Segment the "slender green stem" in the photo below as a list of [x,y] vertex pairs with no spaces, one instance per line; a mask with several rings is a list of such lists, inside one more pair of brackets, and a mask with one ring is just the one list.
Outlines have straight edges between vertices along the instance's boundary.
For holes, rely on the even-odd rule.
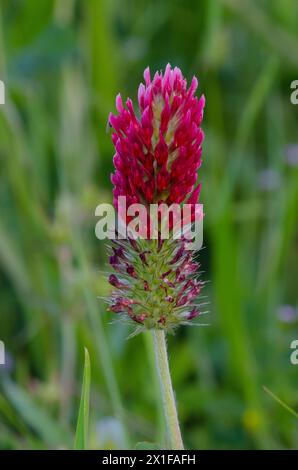
[[183,449],[183,443],[179,424],[177,411],[171,378],[169,367],[165,334],[163,330],[153,330],[154,344],[156,364],[160,381],[164,411],[169,435],[171,447],[173,449]]
[[149,330],[144,332],[142,336],[144,337],[146,351],[147,351],[149,365],[151,374],[150,373],[150,378],[152,382],[152,389],[153,387],[155,401],[157,402],[156,412],[155,435],[155,442],[162,442],[165,433],[165,429],[164,410],[162,400],[160,400],[160,395],[159,374],[158,374],[155,362],[155,355],[154,340],[153,336]]

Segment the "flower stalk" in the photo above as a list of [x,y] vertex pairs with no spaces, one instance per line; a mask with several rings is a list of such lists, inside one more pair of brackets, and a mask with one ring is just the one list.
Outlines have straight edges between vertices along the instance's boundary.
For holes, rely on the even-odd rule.
[[[173,214],[171,220],[166,219],[162,209],[173,209],[174,204],[180,209],[186,204],[191,206],[190,220],[183,227],[191,226],[197,216],[196,208],[200,191],[197,171],[200,167],[204,134],[201,127],[205,103],[205,96],[195,97],[198,81],[194,76],[189,87],[179,68],[173,68],[168,64],[164,72],[156,72],[152,80],[149,68],[144,71],[144,83],[140,84],[138,92],[138,109],[135,110],[131,98],[124,103],[119,93],[116,99],[117,114],[109,114],[109,124],[112,129],[112,139],[115,149],[113,161],[115,170],[110,179],[113,185],[114,204],[121,221],[117,233],[123,224],[131,223],[131,215],[123,211],[122,202],[124,197],[126,206],[135,209],[134,205],[141,205],[144,211],[137,225],[140,232],[135,236],[126,231],[126,236],[113,239],[109,261],[113,271],[109,277],[109,282],[114,288],[108,300],[109,310],[135,327],[134,335],[151,329],[154,341],[155,358],[161,389],[163,407],[171,449],[183,450],[183,445],[169,367],[166,343],[166,333],[173,331],[180,325],[190,325],[201,313],[198,298],[204,283],[199,278],[199,265],[192,253],[185,230],[182,237],[176,237],[176,221],[181,219]],[[152,216],[152,205],[157,205],[158,213]],[[169,236],[163,237],[164,224],[168,229]],[[157,228],[153,236],[151,228]]]
[[171,449],[176,450],[183,450],[184,448],[179,423],[177,410],[170,372],[167,350],[165,332],[162,330],[152,330],[154,339],[154,345],[156,364],[159,377],[164,411],[170,443]]

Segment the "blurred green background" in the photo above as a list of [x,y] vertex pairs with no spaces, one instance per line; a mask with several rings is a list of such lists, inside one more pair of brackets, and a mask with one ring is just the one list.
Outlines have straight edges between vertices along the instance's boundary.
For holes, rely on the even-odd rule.
[[0,449],[65,448],[72,447],[83,373],[84,345],[89,349],[92,369],[90,448],[119,448],[143,441],[164,443],[164,429],[150,334],[127,339],[130,331],[112,320],[101,297],[110,292],[103,271],[107,270],[106,245],[95,238],[95,206],[111,200],[112,143],[106,128],[108,113],[113,110],[117,92],[135,99],[144,68],[163,69],[167,62],[180,66],[188,81],[195,73],[200,79],[199,93],[206,94],[204,161],[199,175],[203,187],[200,201],[205,205],[204,248],[200,253],[204,279],[210,281],[204,290],[209,312],[201,320],[211,326],[182,328],[169,341],[170,361],[186,448],[197,449],[225,449],[298,448],[298,422],[263,391],[263,384],[298,411],[298,367],[290,364],[290,342],[298,337],[297,289],[298,271],[298,107],[290,103],[290,83],[298,77],[298,4],[296,0],[164,0],[160,1],[128,0],[0,0],[0,78],[6,84],[6,104],[0,107],[0,187],[1,207],[0,230],[0,284],[1,312],[0,338],[6,345],[6,366],[0,366]]

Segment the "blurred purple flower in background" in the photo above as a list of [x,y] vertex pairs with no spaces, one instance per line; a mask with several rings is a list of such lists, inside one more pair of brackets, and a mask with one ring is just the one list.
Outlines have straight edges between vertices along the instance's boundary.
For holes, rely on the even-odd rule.
[[278,316],[281,322],[282,321],[284,323],[293,323],[297,321],[298,319],[298,310],[294,306],[288,305],[281,305],[278,310]]
[[286,163],[290,166],[298,166],[298,144],[289,144],[286,148],[286,153],[285,157],[286,159]]

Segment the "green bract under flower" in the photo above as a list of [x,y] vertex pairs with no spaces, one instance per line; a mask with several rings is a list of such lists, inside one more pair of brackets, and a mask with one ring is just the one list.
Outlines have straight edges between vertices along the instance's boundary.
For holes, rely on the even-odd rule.
[[197,277],[199,265],[193,259],[193,252],[186,249],[186,240],[132,240],[114,241],[113,254],[110,258],[110,262],[116,273],[110,275],[109,281],[115,288],[110,300],[110,310],[117,314],[122,315],[136,323],[143,329],[159,329],[170,330],[181,324],[185,324],[199,315],[199,309],[196,300],[203,284]]

